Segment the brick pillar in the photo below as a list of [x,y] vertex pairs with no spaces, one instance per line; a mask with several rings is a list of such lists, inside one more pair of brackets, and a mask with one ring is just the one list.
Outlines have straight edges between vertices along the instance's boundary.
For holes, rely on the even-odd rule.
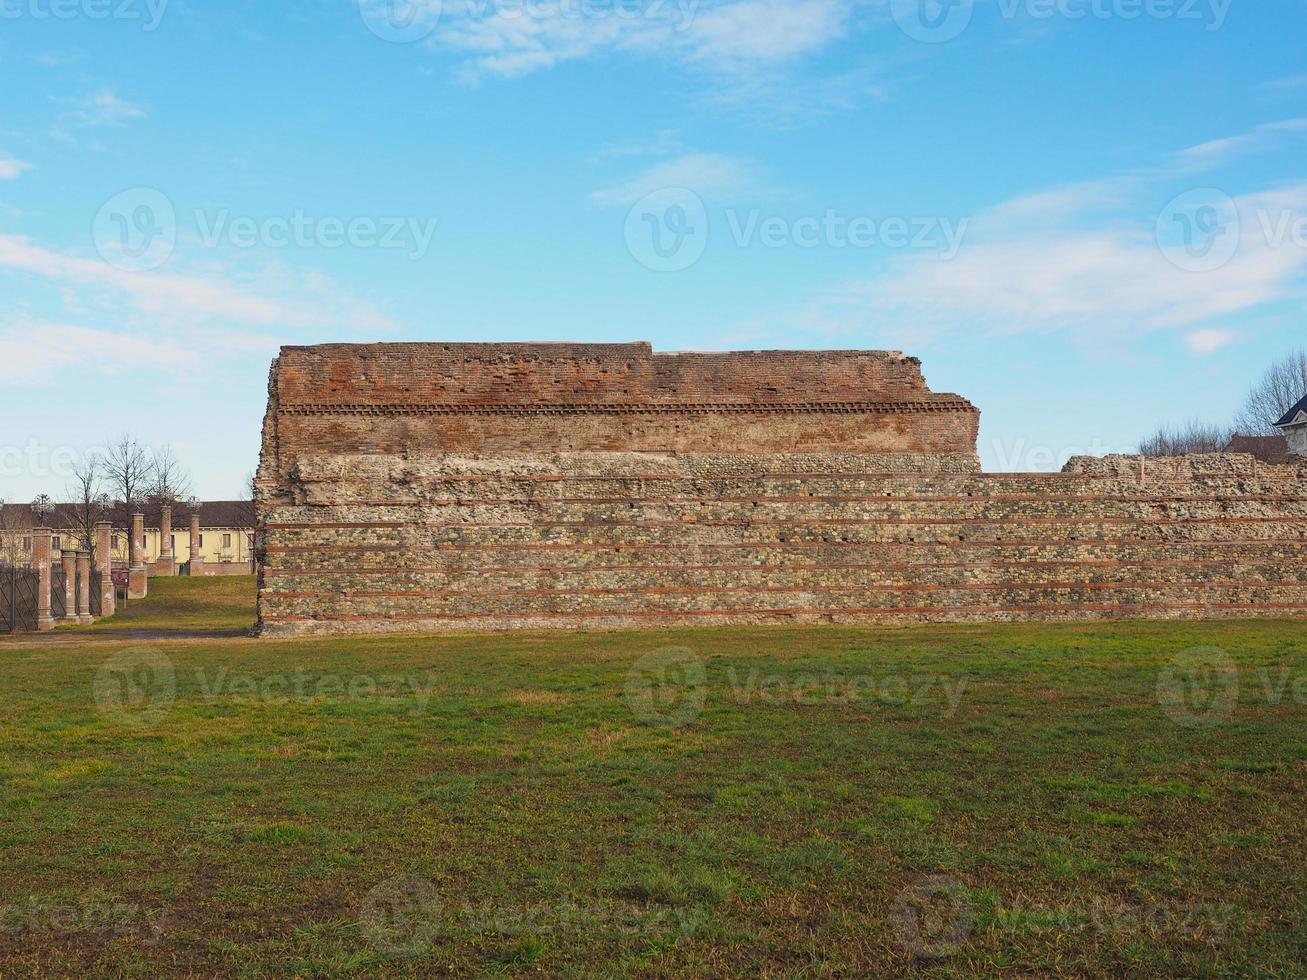
[[75,552],[66,548],[61,550],[61,562],[64,575],[64,618],[70,621],[76,621],[77,569]]
[[154,570],[155,575],[175,575],[175,561],[172,544],[172,509],[170,505],[162,505],[160,512],[161,549],[159,559]]
[[111,543],[112,539],[112,525],[108,522],[100,522],[95,525],[96,559],[97,570],[100,574],[101,617],[114,616],[116,603],[116,594],[112,579],[112,571],[113,559]]
[[33,528],[31,567],[38,572],[39,582],[37,596],[37,630],[51,630],[55,625],[51,613],[51,562],[53,529],[46,527]]
[[201,555],[200,540],[200,514],[192,513],[190,517],[189,535],[190,539],[190,552],[189,567],[190,575],[194,576],[203,574],[204,561]]
[[84,624],[89,624],[94,621],[90,611],[90,551],[80,550],[76,554],[77,590],[77,622]]
[[129,547],[129,580],[128,599],[144,598],[148,593],[147,570],[144,561],[144,513],[137,512],[132,515],[132,526]]

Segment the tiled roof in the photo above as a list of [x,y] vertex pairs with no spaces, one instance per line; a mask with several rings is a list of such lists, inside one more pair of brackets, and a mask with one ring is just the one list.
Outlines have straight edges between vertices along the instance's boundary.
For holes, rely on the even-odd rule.
[[1234,434],[1225,447],[1224,452],[1250,454],[1260,461],[1276,464],[1286,463],[1288,459],[1288,443],[1286,437],[1278,435],[1270,436],[1251,436]]
[[1291,424],[1300,412],[1307,412],[1307,396],[1306,396],[1289,410],[1280,420],[1275,423],[1276,426],[1285,426]]
[[[53,512],[45,518],[39,518],[28,503],[5,504],[0,528],[23,529],[46,526],[56,529],[68,529],[78,527],[80,522],[76,505],[65,503],[56,504]],[[205,501],[200,504],[201,528],[252,528],[254,523],[254,507],[250,501]],[[109,520],[115,528],[124,530],[130,528],[131,514],[126,507],[116,504],[101,519]],[[173,507],[174,531],[183,532],[189,527],[190,510],[180,504]],[[159,504],[145,505],[146,527],[159,528]]]

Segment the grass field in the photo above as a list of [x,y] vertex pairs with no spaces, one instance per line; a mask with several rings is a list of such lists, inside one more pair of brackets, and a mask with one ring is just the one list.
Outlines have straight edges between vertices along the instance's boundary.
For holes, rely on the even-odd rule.
[[92,629],[0,641],[0,973],[283,976],[290,974],[862,975],[1301,976],[1306,972],[1307,628],[1290,622],[693,630],[654,634],[558,634],[261,641],[234,635],[252,620],[252,580],[152,580],[152,597]]

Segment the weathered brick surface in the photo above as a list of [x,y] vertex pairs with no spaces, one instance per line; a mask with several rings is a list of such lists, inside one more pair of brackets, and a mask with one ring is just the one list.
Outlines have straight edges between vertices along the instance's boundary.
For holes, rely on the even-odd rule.
[[261,529],[260,624],[265,633],[534,628],[641,628],[688,624],[1037,620],[1137,617],[1186,618],[1307,614],[1307,465],[1267,466],[1245,456],[1220,455],[1167,460],[1115,457],[1073,460],[1062,474],[981,474],[973,451],[977,413],[964,399],[929,392],[915,360],[878,352],[653,355],[646,345],[384,345],[285,349],[274,369],[258,485]]

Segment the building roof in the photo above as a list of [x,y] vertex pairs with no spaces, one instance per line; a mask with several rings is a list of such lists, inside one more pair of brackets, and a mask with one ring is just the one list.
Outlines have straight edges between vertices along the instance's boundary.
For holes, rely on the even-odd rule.
[[1292,424],[1300,413],[1307,413],[1307,396],[1306,396],[1294,406],[1278,421],[1274,423],[1278,428]]
[[1222,451],[1229,453],[1239,453],[1250,454],[1260,461],[1276,464],[1282,464],[1288,462],[1288,440],[1282,435],[1262,436],[1242,435],[1235,433]]
[[[30,503],[13,503],[4,505],[0,528],[16,530],[45,526],[55,529],[71,529],[80,525],[77,504],[57,503],[52,514],[41,518],[33,511]],[[205,501],[200,504],[200,522],[202,528],[228,528],[241,529],[252,528],[254,523],[254,507],[250,501]],[[131,513],[123,504],[115,504],[101,519],[110,521],[116,529],[129,529],[131,522]],[[182,503],[173,507],[174,531],[183,531],[189,526],[190,512]],[[159,528],[159,505],[155,503],[144,506],[147,527]]]

